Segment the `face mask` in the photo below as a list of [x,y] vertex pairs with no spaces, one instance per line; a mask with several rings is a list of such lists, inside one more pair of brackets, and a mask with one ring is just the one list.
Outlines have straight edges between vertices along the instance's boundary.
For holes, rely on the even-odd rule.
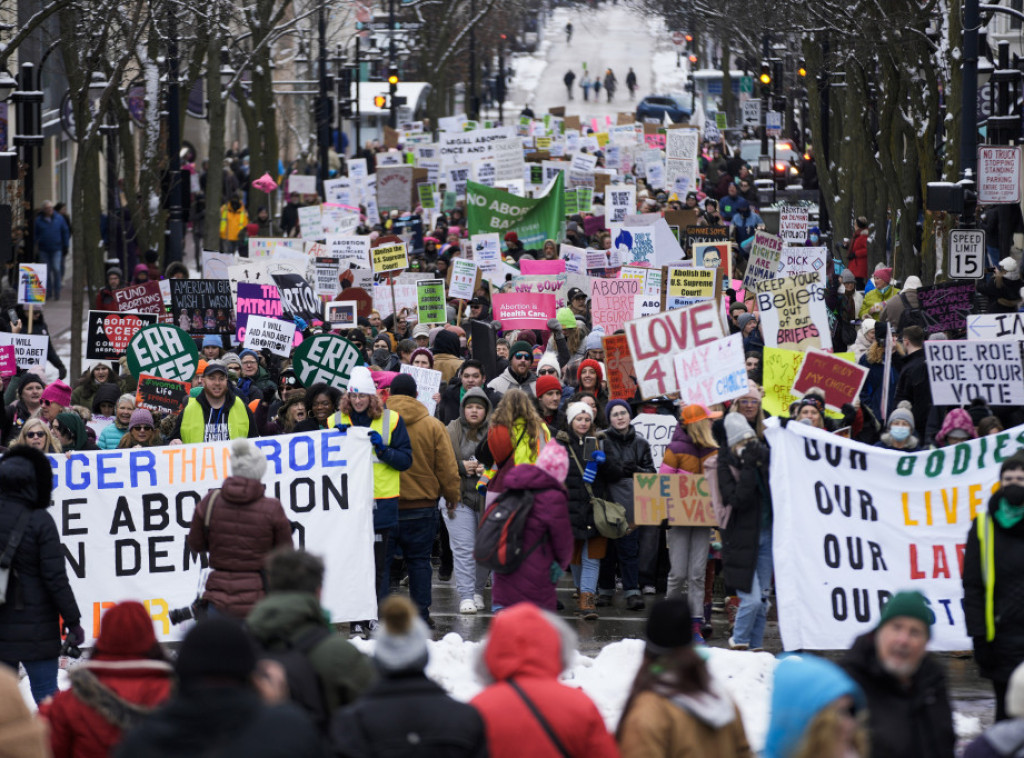
[[1020,485],[1012,484],[1000,488],[1000,492],[1003,499],[1007,500],[1010,505],[1015,506],[1019,506],[1024,505],[1024,486]]
[[1024,487],[1017,485],[1009,485],[999,490],[1001,496],[993,517],[1002,528],[1007,529],[1013,528],[1024,519]]
[[904,441],[909,438],[911,431],[910,427],[902,426],[892,426],[889,431],[890,435],[897,441]]
[[819,243],[819,239],[820,239],[818,235],[810,235],[810,241],[815,244]]

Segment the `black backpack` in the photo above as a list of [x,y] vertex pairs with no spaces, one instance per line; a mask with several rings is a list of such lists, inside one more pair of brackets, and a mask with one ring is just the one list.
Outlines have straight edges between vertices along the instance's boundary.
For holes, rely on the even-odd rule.
[[281,664],[285,670],[290,696],[290,700],[308,713],[321,734],[326,734],[329,729],[331,713],[329,711],[321,679],[309,660],[309,653],[334,632],[328,626],[316,626],[304,632],[293,640],[276,641],[271,648],[262,648],[258,657],[275,661]]
[[896,333],[901,334],[904,329],[910,326],[920,326],[927,334],[927,320],[923,310],[919,307],[911,307],[905,294],[901,292],[898,296],[903,304],[904,308],[896,325]]
[[506,574],[514,572],[533,551],[549,538],[546,532],[544,537],[527,550],[524,544],[525,526],[534,505],[534,491],[517,489],[504,491],[484,512],[477,532],[474,553],[477,563],[497,573]]

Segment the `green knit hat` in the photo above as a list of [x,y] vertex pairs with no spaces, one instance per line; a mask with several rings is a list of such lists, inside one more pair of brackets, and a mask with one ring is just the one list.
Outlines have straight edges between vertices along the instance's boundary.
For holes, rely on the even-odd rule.
[[563,329],[577,329],[577,322],[573,311],[567,307],[557,309],[556,313],[556,317]]
[[931,633],[931,628],[935,621],[935,615],[929,606],[925,597],[919,591],[903,591],[898,593],[890,599],[883,609],[878,626],[879,629],[885,624],[897,617],[906,616],[920,620],[926,625],[930,639]]
[[524,340],[518,340],[510,347],[510,357],[521,352],[533,354],[533,346],[528,342]]

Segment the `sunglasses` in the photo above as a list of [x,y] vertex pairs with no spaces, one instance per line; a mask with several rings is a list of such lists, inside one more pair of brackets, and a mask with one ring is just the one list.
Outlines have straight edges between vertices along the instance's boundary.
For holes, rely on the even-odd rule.
[[520,360],[532,360],[534,355],[521,352],[514,354],[513,358]]
[[557,375],[557,370],[550,368],[544,368],[537,371],[538,375]]
[[146,432],[150,432],[153,431],[154,427],[147,425],[138,425],[133,427],[133,431],[138,430]]
[[48,406],[47,407],[51,405],[51,401],[47,399],[43,399],[42,401],[41,399],[41,405],[46,406]]
[[42,431],[30,431],[25,433],[26,438],[35,439],[44,438],[46,435],[46,433]]

